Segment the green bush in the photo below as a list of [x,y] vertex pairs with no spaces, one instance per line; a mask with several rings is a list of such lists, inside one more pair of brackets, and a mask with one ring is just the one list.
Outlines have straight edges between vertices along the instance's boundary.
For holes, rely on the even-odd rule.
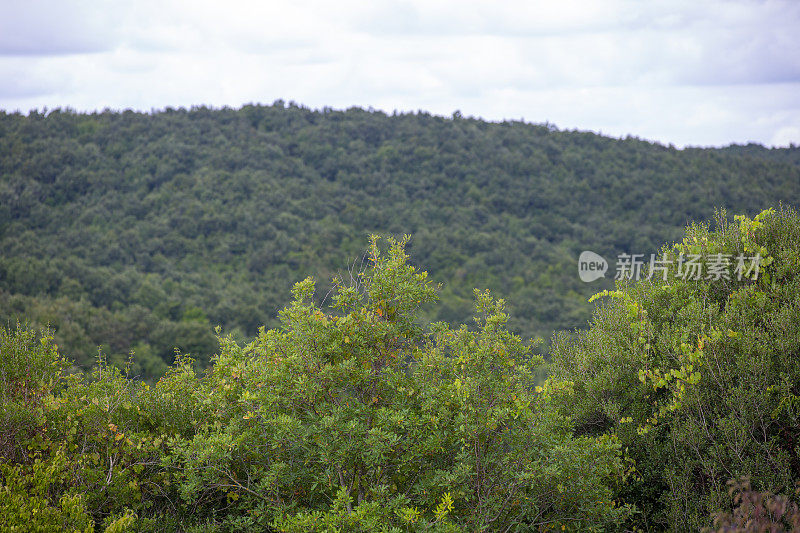
[[568,422],[549,407],[550,398],[566,391],[534,389],[533,373],[543,362],[506,330],[503,304],[484,293],[477,293],[478,321],[474,329],[435,324],[428,330],[418,324],[417,310],[436,296],[425,274],[408,265],[402,242],[392,242],[384,255],[373,240],[369,268],[347,285],[337,279],[329,313],[313,303],[314,283],[310,278],[294,286],[295,301],[281,313],[283,327],[262,332],[252,343],[241,348],[229,338],[220,339],[221,351],[196,395],[208,408],[207,419],[192,437],[178,436],[169,441],[171,465],[179,471],[181,498],[220,530],[260,530],[268,525],[282,531],[323,531],[334,528],[350,531],[406,530],[423,531],[484,530],[560,525],[573,530],[615,523],[627,515],[627,508],[613,505],[609,482],[623,475],[618,443],[613,437],[572,439]]
[[0,521],[6,531],[44,532],[55,531],[85,532],[89,533],[93,531],[93,523],[86,511],[83,499],[80,494],[71,494],[54,488],[68,481],[69,461],[65,458],[63,450],[59,449],[52,457],[44,460],[37,456],[31,465],[15,464],[0,464],[0,473],[2,477],[0,488]]
[[25,457],[27,452],[23,445],[26,440],[45,432],[43,401],[64,386],[65,380],[64,371],[68,365],[65,359],[59,355],[49,332],[38,333],[17,323],[15,328],[0,328],[0,461],[18,461]]
[[[553,377],[574,384],[576,395],[561,406],[563,412],[573,417],[578,435],[616,435],[634,462],[635,471],[629,482],[619,488],[615,497],[638,507],[636,527],[655,529],[694,530],[710,525],[711,513],[730,508],[726,482],[749,475],[755,488],[775,493],[790,492],[800,475],[800,400],[800,229],[800,218],[795,211],[783,208],[778,211],[770,209],[753,218],[739,217],[731,224],[722,213],[713,231],[706,224],[689,227],[684,241],[661,251],[673,260],[665,281],[660,274],[635,284],[620,284],[595,315],[588,332],[559,336],[554,340]],[[727,254],[731,261],[727,279],[682,279],[676,273],[679,255],[698,255],[705,270]],[[760,270],[738,278],[736,257],[741,254],[746,257],[761,256]],[[753,261],[744,264],[746,274]]]
[[[366,268],[346,280],[335,279],[327,308],[318,303],[313,278],[297,283],[277,329],[262,328],[254,340],[242,345],[230,335],[217,337],[220,349],[207,371],[199,374],[190,354],[180,354],[165,375],[151,387],[101,360],[92,375],[72,375],[49,334],[21,327],[0,329],[1,428],[0,523],[22,530],[121,531],[303,531],[688,530],[712,527],[731,530],[756,517],[767,526],[792,524],[797,503],[794,488],[800,469],[800,216],[787,208],[728,223],[723,213],[715,228],[690,226],[683,241],[662,251],[674,261],[667,275],[606,291],[589,330],[555,338],[550,377],[542,383],[545,361],[509,330],[504,301],[475,290],[476,323],[457,327],[424,321],[420,309],[436,300],[436,288],[407,259],[404,240],[383,247],[373,238]],[[679,254],[697,255],[705,269],[723,254],[761,257],[760,273],[696,280],[678,278],[675,271]],[[753,483],[729,496],[728,481],[745,476]]]
[[181,529],[192,531],[447,531],[547,528],[579,530],[612,526],[629,516],[629,507],[614,503],[612,487],[626,476],[618,439],[609,435],[572,437],[571,422],[553,407],[572,391],[558,382],[535,387],[544,361],[508,330],[504,302],[476,290],[477,319],[474,327],[425,324],[419,309],[436,299],[436,291],[423,272],[408,264],[404,241],[391,241],[385,251],[374,238],[369,251],[369,266],[349,280],[335,279],[328,309],[314,303],[315,282],[309,278],[295,285],[293,302],[281,312],[281,328],[261,331],[253,341],[242,347],[231,336],[219,337],[220,351],[205,374],[197,375],[191,356],[181,354],[166,375],[153,386],[134,380],[102,360],[90,376],[66,376],[66,364],[47,335],[39,336],[23,328],[3,332],[4,423],[25,429],[14,432],[6,445],[16,453],[3,455],[2,523],[23,524],[35,513],[46,527],[90,531],[99,524],[107,531]]
[[[151,386],[100,360],[92,375],[72,375],[50,336],[21,327],[0,329],[2,456],[0,463],[0,523],[11,527],[73,530],[299,531],[696,530],[706,527],[738,527],[752,516],[792,523],[800,466],[800,216],[782,208],[730,223],[722,213],[715,227],[692,225],[683,241],[662,251],[673,261],[666,275],[607,291],[588,331],[555,337],[550,377],[542,383],[545,362],[531,347],[509,331],[504,301],[475,290],[475,324],[458,326],[424,321],[422,308],[436,301],[437,292],[425,273],[409,263],[404,241],[370,242],[366,268],[346,280],[336,279],[323,307],[312,278],[297,283],[277,329],[262,328],[252,341],[242,345],[230,335],[218,337],[219,350],[207,371],[199,374],[191,354],[179,354],[170,370]],[[735,260],[719,279],[681,279],[676,272],[679,255],[696,255],[705,269],[721,257],[760,256],[760,270],[737,274]],[[745,477],[753,484],[729,497],[728,481]]]

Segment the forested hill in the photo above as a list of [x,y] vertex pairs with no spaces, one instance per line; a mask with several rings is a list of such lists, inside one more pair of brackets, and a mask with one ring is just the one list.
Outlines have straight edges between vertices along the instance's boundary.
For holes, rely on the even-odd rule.
[[246,106],[239,110],[198,108],[145,114],[128,111],[81,114],[59,110],[28,115],[0,113],[0,319],[4,323],[19,319],[54,326],[61,351],[84,365],[92,364],[99,344],[111,359],[122,359],[133,348],[140,374],[159,375],[177,347],[206,361],[215,350],[214,325],[241,337],[252,336],[262,324],[273,326],[294,282],[315,274],[324,283],[330,275],[359,267],[369,233],[413,235],[408,250],[415,262],[444,284],[436,318],[456,322],[472,315],[472,287],[488,288],[507,300],[512,313],[511,328],[525,337],[548,336],[554,330],[584,326],[590,315],[588,296],[607,285],[581,283],[575,270],[578,253],[587,248],[614,260],[619,253],[650,253],[681,236],[686,222],[713,218],[715,207],[752,215],[771,205],[800,203],[800,148],[769,150],[756,145],[680,150],[631,138],[621,140],[520,122],[492,123],[459,116],[444,118],[422,113],[391,116],[361,109],[314,111],[277,101],[273,106]]

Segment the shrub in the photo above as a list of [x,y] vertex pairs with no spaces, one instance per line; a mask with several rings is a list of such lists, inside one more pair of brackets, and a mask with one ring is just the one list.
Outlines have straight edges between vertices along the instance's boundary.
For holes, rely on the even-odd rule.
[[[731,224],[722,213],[713,232],[707,225],[692,225],[682,242],[661,250],[672,262],[665,281],[659,274],[635,284],[620,284],[596,313],[588,331],[556,337],[553,352],[554,379],[569,381],[575,388],[575,396],[561,405],[563,412],[575,418],[575,432],[585,435],[616,435],[634,462],[635,472],[628,483],[619,487],[616,497],[638,507],[636,527],[694,531],[709,524],[710,513],[730,505],[725,482],[748,474],[757,490],[788,491],[800,477],[800,400],[800,251],[800,218],[794,210],[768,210],[753,218],[739,217]],[[732,259],[725,277],[695,280],[676,276],[680,254],[697,256],[704,271],[721,256]],[[761,262],[758,275],[747,258],[742,278],[735,271],[739,254],[750,258],[758,256]]]
[[199,386],[210,415],[193,436],[170,439],[170,465],[180,471],[180,493],[184,501],[220,530],[258,530],[269,526],[284,531],[322,531],[332,527],[351,531],[404,530],[425,531],[478,530],[555,526],[573,529],[614,524],[627,515],[628,509],[613,504],[609,483],[623,474],[617,439],[608,436],[572,438],[569,423],[548,406],[553,397],[569,393],[565,388],[549,385],[537,391],[533,374],[543,361],[505,328],[507,318],[502,300],[477,292],[477,327],[452,329],[444,323],[421,327],[417,314],[420,307],[436,297],[425,273],[408,264],[402,241],[392,241],[385,255],[374,239],[370,251],[370,267],[348,284],[336,279],[331,309],[325,311],[313,302],[314,282],[310,278],[294,286],[294,300],[281,314],[283,327],[262,332],[251,344],[241,347],[229,338],[220,339],[221,352]]

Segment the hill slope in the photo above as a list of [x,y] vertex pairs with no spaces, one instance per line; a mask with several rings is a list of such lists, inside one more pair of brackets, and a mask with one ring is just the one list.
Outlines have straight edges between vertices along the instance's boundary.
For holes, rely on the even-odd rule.
[[246,106],[239,110],[201,108],[144,114],[129,111],[80,114],[62,110],[28,116],[0,113],[0,321],[22,318],[55,326],[62,350],[83,365],[91,364],[98,345],[115,360],[135,349],[142,374],[157,375],[176,347],[205,359],[216,350],[213,324],[242,337],[253,335],[261,324],[273,325],[293,283],[311,274],[331,275],[358,265],[370,233],[413,234],[408,253],[444,285],[436,318],[458,322],[471,315],[472,287],[489,288],[508,300],[513,316],[510,327],[525,337],[548,336],[554,330],[584,326],[591,313],[586,298],[609,283],[582,284],[574,270],[579,252],[589,248],[613,260],[621,252],[648,254],[680,236],[687,221],[711,219],[715,207],[751,215],[779,202],[797,205],[800,198],[800,148],[769,150],[756,145],[679,150],[630,138],[623,140],[517,122],[494,123],[458,117],[447,119],[422,113],[393,116],[359,109],[314,111],[277,101],[273,106]]

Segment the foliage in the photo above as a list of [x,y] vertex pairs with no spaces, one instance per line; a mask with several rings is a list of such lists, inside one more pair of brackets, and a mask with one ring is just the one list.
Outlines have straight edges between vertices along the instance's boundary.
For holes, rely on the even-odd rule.
[[[573,417],[578,435],[616,435],[635,466],[629,482],[618,488],[615,497],[639,507],[635,527],[650,529],[696,530],[709,524],[709,516],[718,510],[731,509],[725,483],[749,475],[756,490],[791,494],[796,480],[800,478],[800,424],[797,398],[800,391],[800,241],[800,216],[789,208],[767,210],[752,219],[742,215],[732,224],[722,212],[713,231],[706,225],[691,225],[682,241],[661,251],[670,261],[669,271],[633,285],[621,283],[597,311],[588,331],[556,337],[553,350],[553,378],[571,382],[576,396],[560,405],[561,411]],[[698,255],[704,274],[722,257],[731,259],[724,276],[678,277],[681,256]],[[746,258],[741,264],[735,259],[740,255]]]
[[63,384],[65,377],[63,373],[67,365],[66,360],[57,351],[50,333],[46,332],[40,336],[35,332],[17,323],[15,329],[0,328],[0,405],[3,409],[0,413],[0,460],[17,460],[25,455],[27,451],[19,444],[37,433],[38,426],[44,414],[44,402],[47,397],[58,390]]
[[[40,415],[29,422],[28,433],[17,432],[13,446],[27,452],[2,464],[0,522],[16,524],[35,511],[50,526],[85,531],[101,525],[108,531],[180,529],[190,531],[421,531],[442,532],[544,529],[580,531],[613,527],[629,516],[631,507],[614,502],[612,486],[622,482],[626,473],[618,439],[610,435],[573,437],[570,422],[553,406],[571,393],[569,385],[548,382],[537,388],[535,375],[544,361],[508,329],[504,303],[485,291],[475,291],[477,316],[474,328],[425,323],[419,310],[437,298],[427,273],[410,264],[405,249],[408,238],[383,245],[373,236],[367,255],[367,266],[347,280],[334,279],[328,307],[317,305],[313,278],[295,284],[292,302],[280,313],[281,327],[261,330],[253,341],[241,346],[231,335],[219,336],[220,349],[206,373],[196,373],[192,359],[181,355],[156,385],[147,385],[102,360],[91,376],[64,377],[63,363],[48,383],[65,383],[42,394]],[[23,328],[4,336],[21,353],[3,360],[16,361],[37,350],[60,362],[50,336],[38,338]]]
[[58,450],[47,462],[37,457],[29,469],[19,464],[12,465],[0,464],[3,483],[0,489],[0,517],[6,529],[12,531],[39,531],[44,532],[53,530],[87,532],[93,531],[93,522],[87,514],[80,494],[65,494],[57,498],[58,505],[51,504],[48,497],[51,485],[64,483],[67,479],[66,473],[68,465],[62,450]]
[[585,326],[591,311],[585,300],[598,288],[611,289],[610,280],[585,285],[574,274],[574,261],[585,245],[609,259],[621,253],[649,253],[679,237],[685,223],[705,219],[716,206],[753,216],[763,206],[800,199],[800,148],[771,149],[755,146],[680,150],[631,138],[613,139],[587,132],[559,131],[550,124],[492,123],[465,117],[441,118],[423,112],[391,115],[358,109],[314,111],[279,101],[272,105],[247,105],[240,109],[169,109],[147,115],[130,111],[83,114],[64,109],[26,115],[0,112],[0,323],[26,319],[35,327],[51,326],[57,345],[83,369],[92,367],[99,345],[110,361],[121,366],[135,350],[133,373],[155,382],[173,361],[176,346],[204,368],[218,348],[212,329],[217,325],[241,342],[254,339],[260,326],[277,327],[283,300],[294,282],[318,274],[320,297],[330,290],[327,281],[358,257],[366,234],[414,234],[408,251],[444,285],[440,305],[421,310],[426,319],[467,324],[472,312],[472,288],[479,286],[505,296],[512,311],[507,327],[524,338],[549,337],[553,331]]
[[[320,299],[313,277],[297,283],[275,329],[263,328],[247,343],[218,330],[218,351],[202,373],[191,356],[179,353],[165,375],[152,386],[132,377],[133,362],[121,369],[100,358],[92,374],[75,373],[55,345],[52,333],[23,326],[0,328],[3,455],[0,462],[0,523],[26,528],[123,531],[292,531],[699,530],[776,530],[794,527],[800,466],[800,214],[784,207],[730,220],[721,212],[715,227],[694,223],[680,242],[661,249],[669,267],[637,283],[624,283],[596,295],[602,301],[588,330],[555,336],[550,376],[542,382],[543,357],[510,330],[506,304],[486,291],[474,290],[475,324],[456,326],[426,320],[426,310],[437,300],[437,289],[406,255],[408,241],[372,237],[363,268],[332,280],[330,292]],[[717,274],[696,278],[677,275],[688,264],[681,257],[696,256],[702,272]]]

